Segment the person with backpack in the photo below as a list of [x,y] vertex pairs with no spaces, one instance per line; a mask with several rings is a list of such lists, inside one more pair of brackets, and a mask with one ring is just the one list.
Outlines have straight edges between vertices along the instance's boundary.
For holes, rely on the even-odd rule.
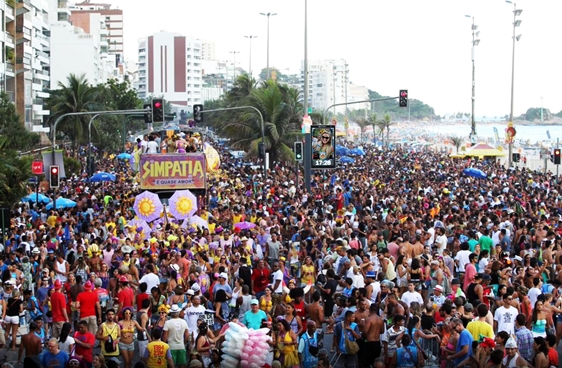
[[312,368],[317,366],[318,362],[318,352],[321,347],[322,349],[322,341],[318,337],[318,333],[316,330],[316,323],[310,319],[307,323],[307,327],[305,332],[302,335],[299,341],[298,350],[299,358],[303,368]]
[[28,289],[26,289],[23,294],[25,303],[24,306],[24,310],[26,310],[29,316],[29,320],[32,321],[43,314],[40,307],[39,308],[39,303],[36,297],[32,295],[32,291]]

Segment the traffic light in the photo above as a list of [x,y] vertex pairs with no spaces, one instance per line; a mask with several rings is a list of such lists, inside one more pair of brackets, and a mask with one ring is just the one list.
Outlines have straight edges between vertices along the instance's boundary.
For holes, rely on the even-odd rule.
[[144,118],[144,122],[147,124],[151,124],[152,122],[152,115],[151,104],[144,104],[143,107],[144,111],[145,109]]
[[201,104],[195,104],[193,107],[193,113],[194,121],[197,123],[203,123],[204,120],[203,115],[203,105]]
[[164,121],[164,100],[161,98],[155,98],[157,99],[152,99],[152,122],[155,123],[163,123]]
[[561,150],[557,148],[555,150],[554,148],[553,157],[554,155],[553,160],[554,164],[559,165],[561,164]]
[[260,142],[259,144],[258,142],[258,157],[261,159],[265,159],[265,154],[266,152],[264,143]]
[[295,142],[294,145],[295,160],[300,161],[304,160],[303,159],[303,143],[301,142]]
[[515,163],[520,162],[520,153],[512,153],[512,161]]
[[59,174],[60,174],[59,167],[58,165],[51,165],[50,168],[49,173],[50,171],[50,179],[49,177],[50,183],[50,187],[53,188],[58,188],[60,179]]
[[400,90],[399,93],[399,106],[402,107],[408,107],[408,90]]

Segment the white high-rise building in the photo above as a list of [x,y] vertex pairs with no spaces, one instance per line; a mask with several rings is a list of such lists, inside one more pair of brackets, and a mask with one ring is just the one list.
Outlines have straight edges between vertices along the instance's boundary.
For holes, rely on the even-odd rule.
[[201,46],[202,54],[201,56],[202,60],[208,60],[206,61],[215,60],[215,43],[210,41],[202,41]]
[[165,100],[176,105],[191,107],[187,111],[195,104],[203,103],[202,96],[202,41],[175,33],[162,31],[146,38],[140,39],[138,45],[138,76],[136,86],[140,98],[146,98],[150,96],[163,96]]
[[[349,72],[348,65],[345,60],[341,59],[332,60],[309,61],[308,70],[309,68],[309,98],[308,105],[314,109],[323,111],[331,105],[348,101]],[[304,61],[301,65],[301,77],[304,85]],[[336,107],[336,113],[345,112],[345,106]]]
[[[51,29],[51,89],[57,89],[59,82],[66,84],[67,78],[71,73],[77,76],[84,74],[90,84],[95,86],[112,78],[119,79],[121,74],[116,66],[116,55],[108,53],[108,43],[107,38],[108,32],[104,17],[96,13],[90,13],[90,30],[89,35],[81,28],[66,24],[52,24]],[[70,54],[68,50],[74,50]]]
[[[11,5],[4,1],[0,1],[0,7],[3,11],[2,21],[5,33],[2,50],[5,54],[6,60],[2,68],[2,87],[12,99],[26,129],[37,132],[49,131],[43,125],[44,120],[49,113],[44,106],[44,99],[49,97],[50,41],[49,11],[51,2],[56,0],[22,0],[13,2]],[[66,1],[61,2],[61,7],[65,7]]]

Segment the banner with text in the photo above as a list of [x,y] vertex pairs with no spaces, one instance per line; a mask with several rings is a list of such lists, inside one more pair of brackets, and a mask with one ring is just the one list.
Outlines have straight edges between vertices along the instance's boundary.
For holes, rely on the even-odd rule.
[[169,190],[192,189],[205,189],[206,185],[206,165],[204,153],[188,153],[186,154],[143,154],[140,158],[140,187],[144,190]]

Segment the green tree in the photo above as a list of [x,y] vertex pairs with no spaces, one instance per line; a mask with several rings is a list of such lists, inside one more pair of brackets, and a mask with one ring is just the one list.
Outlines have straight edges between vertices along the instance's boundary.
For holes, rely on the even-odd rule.
[[455,147],[456,148],[456,152],[457,154],[464,141],[465,140],[461,137],[457,136],[449,136],[449,138]]
[[390,114],[385,114],[380,122],[380,127],[382,132],[386,131],[386,140],[385,144],[388,146],[390,142],[389,138],[390,126],[394,124],[393,123]]
[[10,144],[11,136],[0,136],[0,207],[11,207],[20,201],[19,200],[27,194],[27,181],[31,175],[31,166],[32,156],[26,156],[19,158],[16,151],[9,148]]
[[24,129],[19,116],[16,111],[16,106],[10,100],[9,96],[4,92],[0,92],[0,135],[11,138],[5,143],[5,149],[12,149],[22,151],[28,151],[40,142],[40,138],[39,134],[30,132]]
[[[122,149],[123,140],[126,136],[128,131],[138,131],[146,128],[143,119],[135,119],[131,116],[119,115],[102,115],[94,121],[95,130],[96,134],[93,141],[100,151],[113,151]],[[120,82],[114,79],[111,79],[106,82],[97,86],[96,101],[96,106],[103,106],[105,110],[127,110],[142,109],[143,103],[134,89],[133,90],[128,82]],[[119,136],[116,140],[116,132]]]
[[[57,118],[66,113],[72,113],[94,111],[96,110],[96,98],[97,88],[91,86],[84,75],[78,76],[71,74],[67,77],[67,84],[59,82],[58,89],[50,91],[50,96],[46,102],[47,108],[52,112],[49,121],[53,124]],[[57,125],[57,133],[67,137],[71,142],[73,149],[77,148],[79,144],[86,144],[88,140],[88,125],[90,118],[89,114],[82,116],[72,116],[66,117]],[[56,139],[56,136],[51,139]]]
[[[238,96],[237,100],[228,95],[224,99],[231,103],[224,107],[245,106],[253,106],[260,111],[264,119],[266,147],[269,152],[271,161],[291,161],[293,156],[292,151],[293,143],[301,136],[300,127],[302,120],[302,108],[299,91],[286,85],[271,80],[262,83],[260,87],[253,89],[248,96]],[[231,139],[233,148],[246,150],[249,156],[257,157],[258,145],[261,141],[261,122],[255,111],[249,109],[225,112],[223,122],[219,132]]]

